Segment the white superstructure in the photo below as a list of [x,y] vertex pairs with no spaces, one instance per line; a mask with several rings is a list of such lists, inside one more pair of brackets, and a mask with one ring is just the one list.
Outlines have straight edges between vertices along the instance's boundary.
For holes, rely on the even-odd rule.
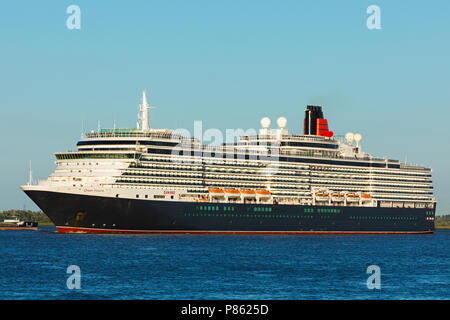
[[310,134],[290,134],[286,129],[287,120],[282,117],[277,120],[278,129],[270,130],[270,119],[264,118],[261,122],[262,128],[258,135],[242,135],[238,142],[217,147],[203,145],[196,139],[181,136],[168,129],[151,129],[149,122],[149,104],[144,90],[137,129],[104,129],[86,134],[77,144],[77,151],[56,152],[56,168],[49,178],[34,185],[23,186],[23,190],[43,190],[101,196],[179,201],[240,202],[273,202],[295,204],[364,206],[433,208],[435,201],[433,196],[430,169],[419,166],[405,164],[395,160],[373,158],[370,154],[362,152],[360,146],[361,134],[349,134],[343,139]]

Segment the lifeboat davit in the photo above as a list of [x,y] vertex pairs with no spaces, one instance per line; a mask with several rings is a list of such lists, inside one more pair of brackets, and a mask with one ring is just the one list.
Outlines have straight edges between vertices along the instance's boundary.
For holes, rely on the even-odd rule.
[[330,200],[329,199],[329,194],[324,192],[320,193],[316,193],[315,195],[316,201],[322,202]]
[[331,196],[333,202],[343,202],[345,197],[344,194],[340,193],[332,193]]
[[347,202],[359,202],[360,197],[359,196],[358,194],[350,193],[351,194],[347,194],[346,197]]

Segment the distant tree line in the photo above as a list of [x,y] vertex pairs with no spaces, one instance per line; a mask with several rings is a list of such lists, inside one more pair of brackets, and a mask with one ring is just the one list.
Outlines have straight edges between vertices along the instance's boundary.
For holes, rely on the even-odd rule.
[[443,216],[436,216],[435,221],[435,226],[440,227],[450,227],[450,215],[445,215]]
[[42,225],[54,225],[51,221],[44,213],[40,211],[22,210],[16,210],[12,209],[14,210],[8,210],[0,212],[0,221],[2,221],[9,218],[16,217],[20,220],[23,221],[33,221],[37,222]]

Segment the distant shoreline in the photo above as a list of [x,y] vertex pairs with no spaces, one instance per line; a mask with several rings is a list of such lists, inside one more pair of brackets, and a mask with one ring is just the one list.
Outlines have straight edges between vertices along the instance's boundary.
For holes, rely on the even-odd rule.
[[23,221],[31,221],[36,222],[41,226],[54,226],[54,225],[50,219],[43,213],[39,211],[24,210],[14,209],[10,210],[1,211],[0,214],[0,221],[2,221],[9,218],[16,217],[20,220]]

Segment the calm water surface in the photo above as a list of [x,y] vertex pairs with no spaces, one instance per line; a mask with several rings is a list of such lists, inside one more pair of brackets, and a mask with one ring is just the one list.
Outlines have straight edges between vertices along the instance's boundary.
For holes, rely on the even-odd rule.
[[[115,235],[57,234],[54,227],[40,227],[40,231],[0,231],[0,299],[450,299],[450,230],[442,230],[430,235],[391,235],[371,236],[347,235],[331,236],[315,235],[284,236],[208,235]],[[366,270],[369,265],[378,265],[381,270],[381,290],[369,290],[366,285],[367,276]],[[69,290],[65,284],[69,276],[66,272],[68,265],[78,265],[81,270],[81,290]]]

